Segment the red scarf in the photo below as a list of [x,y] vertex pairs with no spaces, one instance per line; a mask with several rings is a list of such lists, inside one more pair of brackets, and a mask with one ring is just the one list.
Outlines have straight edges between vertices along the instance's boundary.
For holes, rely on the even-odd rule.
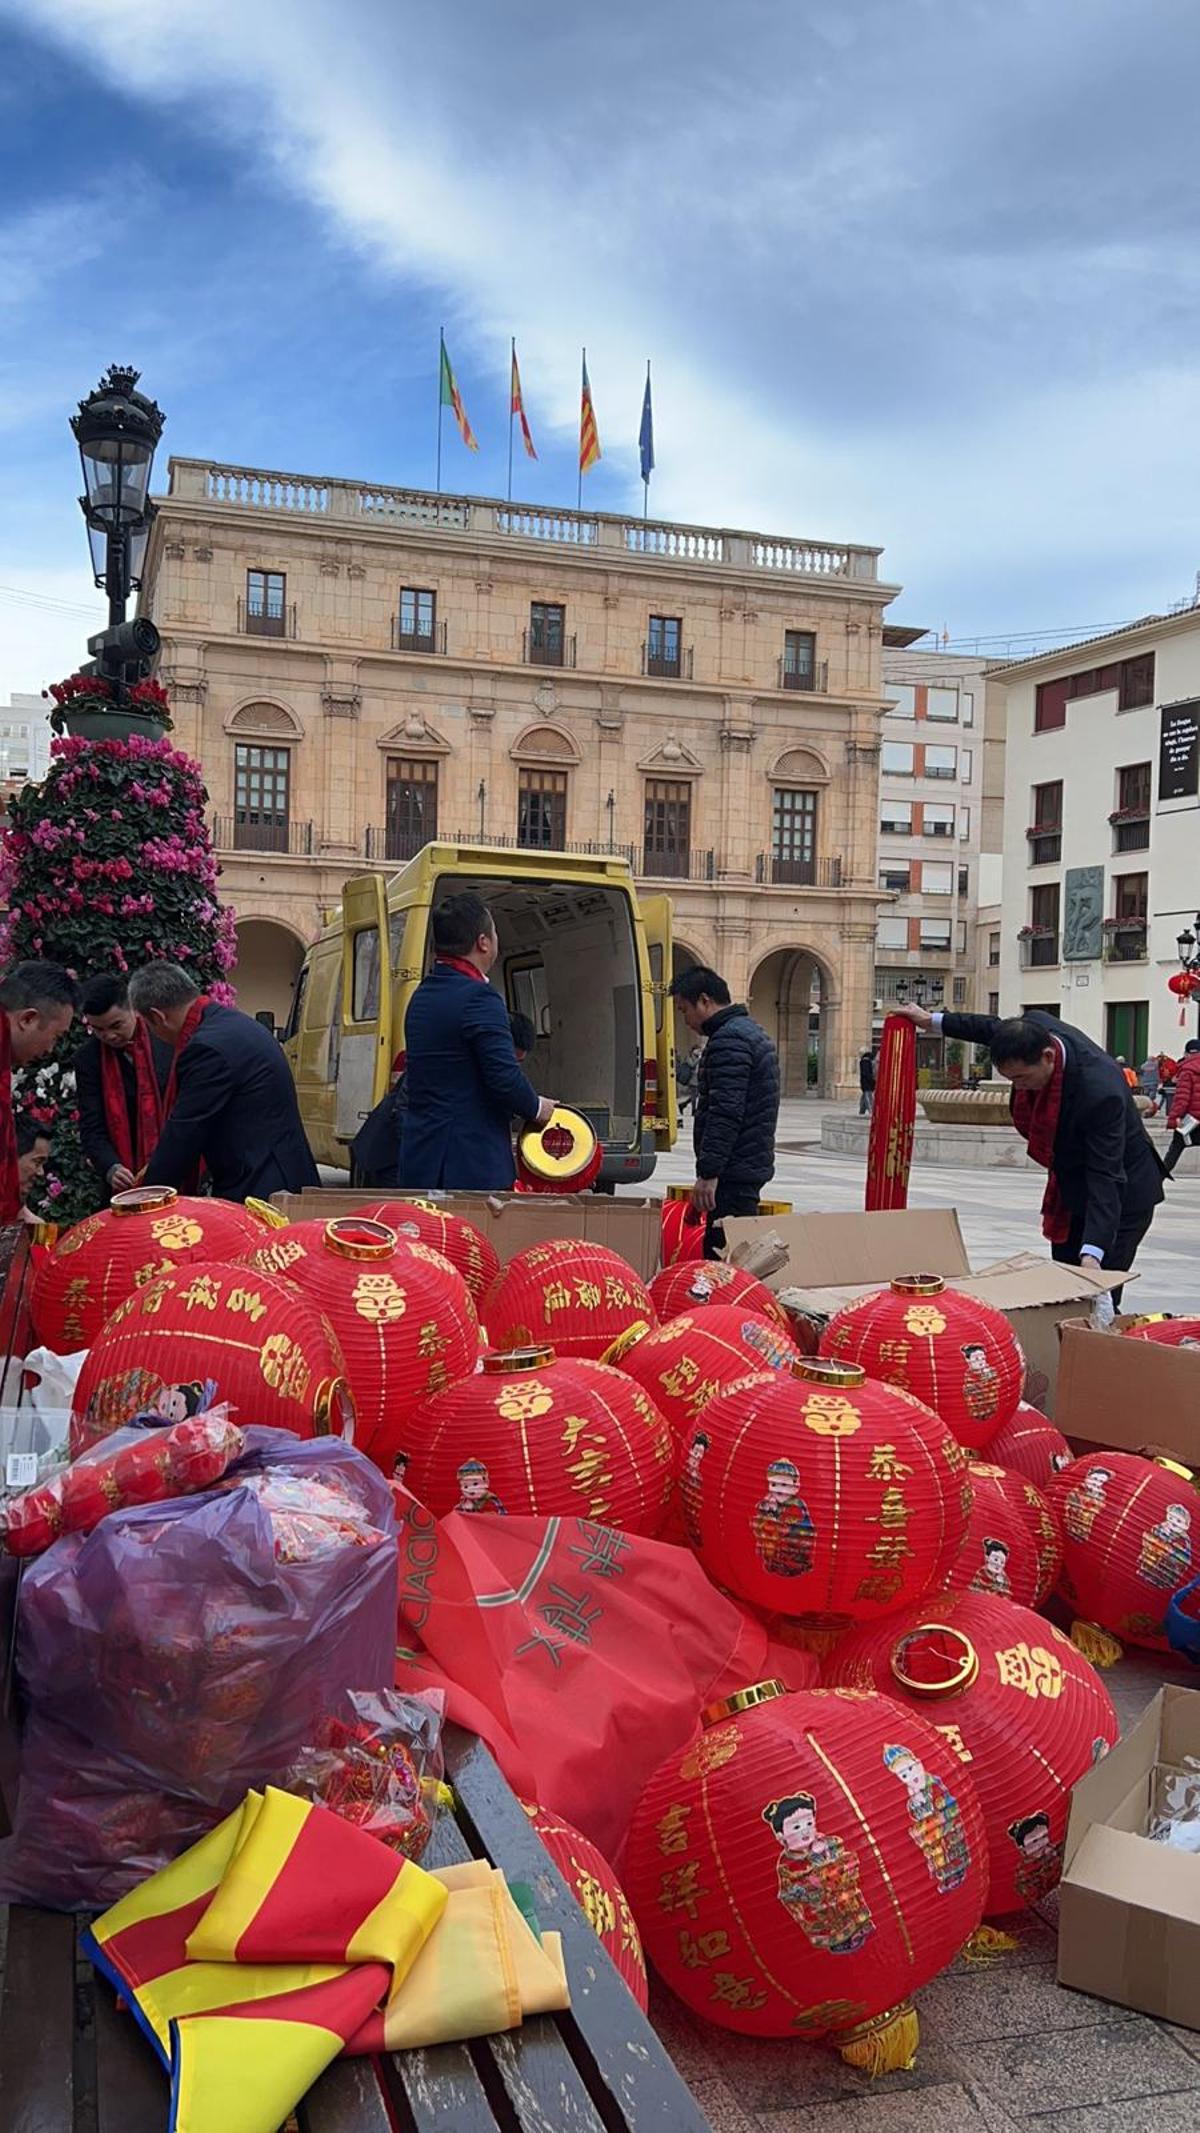
[[167,1116],[173,1108],[177,1095],[178,1063],[183,1050],[199,1027],[204,1012],[214,1004],[209,995],[199,994],[189,1008],[178,1037],[168,1082],[163,1101],[163,1116]]
[[487,983],[486,975],[467,959],[456,956],[438,955],[435,959],[438,966],[453,970],[460,974]]
[[1065,1063],[1064,1047],[1054,1040],[1055,1064],[1050,1080],[1037,1092],[1014,1087],[1011,1102],[1011,1113],[1014,1125],[1025,1141],[1031,1158],[1049,1173],[1042,1203],[1042,1234],[1053,1243],[1065,1243],[1069,1235],[1071,1224],[1070,1210],[1064,1204],[1053,1168],[1054,1147],[1061,1109]]
[[11,1037],[9,1015],[0,1010],[0,1224],[11,1224],[17,1220],[23,1201],[18,1160],[12,1089],[11,1062]]
[[869,1133],[865,1198],[865,1211],[906,1207],[912,1157],[916,1106],[916,1027],[906,1016],[888,1015],[884,1022]]
[[147,1026],[139,1016],[131,1050],[135,1077],[136,1130],[131,1134],[125,1079],[117,1050],[101,1044],[101,1089],[108,1134],[122,1166],[134,1173],[149,1163],[163,1126],[163,1103],[156,1072],[151,1038]]

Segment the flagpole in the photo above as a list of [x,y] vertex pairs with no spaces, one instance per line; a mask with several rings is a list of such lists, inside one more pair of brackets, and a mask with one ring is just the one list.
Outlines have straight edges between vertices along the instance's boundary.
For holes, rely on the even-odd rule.
[[507,500],[511,505],[512,495],[513,434],[512,382],[515,363],[515,335],[511,342],[510,378],[509,387],[508,456],[508,475]]
[[583,453],[582,438],[583,403],[583,380],[586,375],[586,347],[581,351],[581,397],[579,459],[577,493],[577,510],[581,512],[582,506]]
[[442,382],[444,373],[445,355],[443,326],[439,334],[438,401],[437,436],[436,471],[436,492],[440,497],[441,479],[442,431],[443,402],[442,391]]
[[[648,502],[650,471],[648,469],[643,478],[644,494],[644,504],[643,519],[645,527],[648,520]],[[647,362],[647,392],[649,394],[651,369],[650,358]]]

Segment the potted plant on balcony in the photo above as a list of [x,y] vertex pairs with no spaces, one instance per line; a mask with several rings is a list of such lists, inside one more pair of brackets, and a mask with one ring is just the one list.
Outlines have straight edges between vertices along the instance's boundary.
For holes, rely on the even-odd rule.
[[127,688],[119,688],[103,675],[76,674],[52,686],[43,694],[54,701],[49,720],[54,733],[95,740],[124,740],[140,738],[153,742],[162,740],[173,727],[166,690],[154,679],[143,679]]

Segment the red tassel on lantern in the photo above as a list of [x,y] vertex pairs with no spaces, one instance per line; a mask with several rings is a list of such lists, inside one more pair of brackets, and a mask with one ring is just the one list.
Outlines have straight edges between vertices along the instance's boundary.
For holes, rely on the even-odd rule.
[[1147,1315],[1127,1323],[1117,1330],[1125,1337],[1165,1345],[1200,1349],[1200,1317]]
[[788,1694],[771,1681],[708,1708],[701,1734],[657,1769],[635,1809],[626,1856],[626,1884],[649,1956],[659,1974],[691,2009],[721,2027],[751,2035],[834,2039],[850,2062],[875,2070],[912,2063],[918,2028],[907,1998],[947,1965],[980,1921],[986,1889],[986,1836],[971,1778],[930,1722],[879,1697],[813,1691]]
[[650,1282],[649,1295],[659,1320],[665,1324],[673,1317],[686,1313],[691,1314],[709,1305],[737,1305],[771,1321],[786,1331],[790,1329],[786,1313],[766,1284],[741,1269],[719,1261],[705,1261],[699,1264],[685,1263],[663,1268]]
[[944,1583],[961,1545],[971,1505],[966,1456],[937,1417],[903,1392],[866,1380],[861,1368],[819,1359],[798,1359],[789,1371],[749,1377],[712,1399],[687,1439],[679,1493],[688,1535],[714,1581],[762,1609],[788,1615],[813,1628],[834,1629],[887,1614]]
[[1037,1609],[1053,1589],[1060,1570],[1062,1551],[1057,1526],[1045,1497],[1031,1481],[996,1464],[971,1463],[969,1473],[974,1499],[963,1547],[947,1581],[947,1591],[968,1590],[1010,1599]]
[[973,1778],[987,1827],[990,1870],[986,1916],[1000,1917],[1048,1894],[1060,1877],[1072,1787],[1120,1736],[1111,1699],[1097,1673],[1056,1626],[1012,1602],[967,1592],[942,1596],[875,1628],[854,1630],[843,1639],[822,1667],[825,1682],[859,1690],[876,1689],[923,1716],[938,1730]]
[[418,1241],[444,1255],[463,1277],[477,1307],[500,1270],[500,1260],[490,1240],[469,1220],[432,1202],[395,1199],[362,1208],[361,1216],[379,1221],[394,1230],[402,1243]]
[[1093,1624],[1121,1639],[1156,1651],[1170,1649],[1165,1628],[1166,1607],[1173,1593],[1195,1574],[1200,1553],[1200,1511],[1193,1471],[1169,1459],[1148,1459],[1131,1453],[1103,1452],[1077,1459],[1056,1477],[1048,1493],[1063,1538],[1063,1561],[1057,1589],[1080,1617],[1081,1648],[1088,1649],[1087,1625]]
[[611,1868],[599,1850],[572,1825],[540,1806],[522,1800],[521,1805],[552,1860],[642,2011],[648,2010],[648,1993],[645,1961],[637,1926],[625,1895]]
[[172,1187],[139,1188],[115,1196],[109,1209],[88,1217],[67,1230],[41,1264],[31,1292],[30,1308],[37,1339],[54,1352],[65,1355],[90,1346],[120,1302],[159,1276],[194,1262],[237,1258],[264,1235],[265,1222],[241,1205],[216,1199],[180,1197]]
[[485,1298],[481,1316],[489,1344],[498,1351],[552,1344],[557,1354],[597,1359],[639,1320],[652,1327],[658,1320],[645,1286],[629,1263],[608,1248],[584,1239],[561,1239],[537,1244],[514,1256],[501,1271]]
[[893,1280],[888,1288],[865,1295],[834,1314],[821,1341],[820,1354],[862,1365],[871,1376],[909,1391],[938,1414],[960,1443],[973,1450],[985,1448],[994,1434],[1014,1413],[1022,1391],[1025,1359],[1005,1317],[993,1307],[947,1287],[941,1276],[915,1275]]
[[1072,1461],[1073,1454],[1067,1440],[1049,1419],[1028,1402],[1021,1401],[1011,1419],[993,1436],[988,1446],[989,1459],[1009,1470],[1024,1475],[1044,1490],[1055,1474]]

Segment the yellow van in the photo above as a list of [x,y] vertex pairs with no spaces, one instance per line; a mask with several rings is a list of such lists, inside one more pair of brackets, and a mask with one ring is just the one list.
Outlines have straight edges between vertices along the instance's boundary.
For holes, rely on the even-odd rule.
[[434,841],[393,876],[369,873],[346,882],[340,911],[309,951],[302,966],[284,1040],[308,1137],[317,1161],[345,1168],[358,1128],[385,1093],[404,1048],[404,1020],[413,991],[432,964],[431,909],[446,895],[471,890],[485,898],[496,924],[501,949],[491,977],[511,1010],[527,1014],[538,1034],[526,1066],[536,1087],[587,1114],[603,1144],[602,1189],[649,1178],[659,1149],[672,1147],[678,1127],[672,1014],[667,994],[671,976],[671,904],[666,895],[639,896],[627,859]]

